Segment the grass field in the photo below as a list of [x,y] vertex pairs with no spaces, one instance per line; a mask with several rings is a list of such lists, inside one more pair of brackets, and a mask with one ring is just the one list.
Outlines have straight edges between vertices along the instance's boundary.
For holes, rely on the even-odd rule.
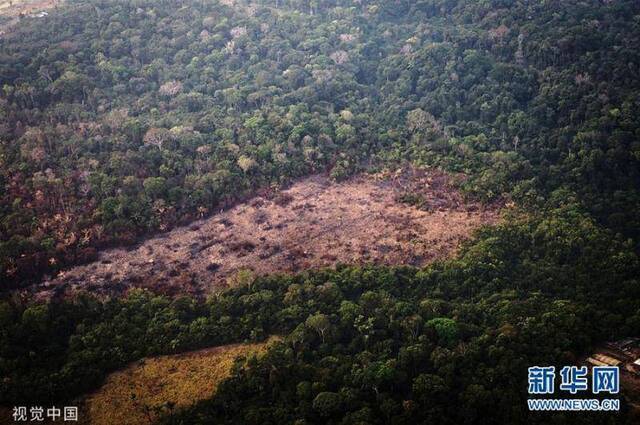
[[229,345],[176,355],[150,358],[134,363],[125,369],[114,373],[108,377],[103,387],[88,397],[85,402],[83,422],[97,425],[108,424],[146,424],[153,423],[161,412],[168,412],[171,406],[178,408],[191,405],[214,394],[219,383],[229,376],[234,360],[240,356],[247,357],[264,354],[271,343],[278,339],[273,337],[264,343]]

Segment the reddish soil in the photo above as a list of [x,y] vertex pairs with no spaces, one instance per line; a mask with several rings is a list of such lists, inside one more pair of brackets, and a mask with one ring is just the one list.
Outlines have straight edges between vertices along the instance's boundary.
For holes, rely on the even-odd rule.
[[228,278],[241,269],[251,269],[256,275],[295,272],[307,269],[343,264],[408,264],[420,266],[451,255],[463,240],[481,225],[494,223],[498,217],[498,208],[465,202],[451,184],[451,178],[439,172],[413,171],[392,174],[356,177],[342,183],[332,183],[324,176],[309,177],[268,198],[258,197],[211,217],[147,240],[136,247],[106,250],[100,254],[98,261],[73,268],[38,286],[39,296],[46,297],[86,290],[99,294],[120,294],[132,287],[143,287],[171,295],[186,293],[204,295],[227,286]]

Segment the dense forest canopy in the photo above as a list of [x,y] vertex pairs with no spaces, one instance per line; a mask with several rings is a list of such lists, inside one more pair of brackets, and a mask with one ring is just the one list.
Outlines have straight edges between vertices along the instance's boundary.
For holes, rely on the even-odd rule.
[[91,260],[102,246],[131,243],[138,238],[213,213],[261,188],[282,186],[295,177],[326,171],[337,181],[357,172],[410,162],[468,175],[462,186],[468,196],[487,201],[510,198],[518,209],[500,225],[480,231],[456,258],[424,268],[349,267],[262,278],[206,300],[174,299],[137,291],[122,299],[100,301],[91,297],[35,304],[6,293],[0,312],[0,404],[64,402],[98,386],[108,372],[145,356],[282,335],[266,357],[239,364],[215,397],[184,412],[167,412],[166,423],[347,424],[384,423],[634,423],[624,404],[621,414],[530,414],[526,409],[526,367],[536,364],[568,365],[601,341],[640,334],[640,4],[637,0],[568,1],[489,0],[363,1],[69,0],[42,19],[26,17],[0,38],[0,276],[2,290],[23,286],[73,263]]
[[579,424],[634,423],[625,411],[612,415],[604,413],[531,414],[526,411],[526,369],[533,364],[569,364],[598,341],[632,335],[640,328],[640,260],[628,244],[602,229],[574,204],[563,204],[544,218],[518,220],[484,231],[457,259],[422,270],[411,268],[347,267],[292,276],[268,277],[226,292],[204,303],[185,298],[169,299],[140,291],[124,299],[101,303],[90,297],[45,305],[0,304],[0,374],[0,404],[16,404],[63,402],[99,385],[106,373],[142,357],[246,340],[261,340],[271,334],[286,335],[264,358],[240,366],[212,400],[167,419],[169,423],[315,424],[504,423],[574,423]]
[[481,1],[345,1],[291,2],[71,1],[43,20],[29,18],[0,39],[0,123],[1,207],[0,275],[14,284],[95,256],[95,249],[107,244],[130,242],[145,232],[162,230],[212,212],[259,187],[282,184],[293,177],[328,169],[336,179],[361,169],[390,161],[406,160],[469,173],[468,193],[487,199],[511,195],[522,205],[539,206],[554,189],[573,191],[600,223],[637,240],[640,178],[638,130],[640,5],[635,1]]

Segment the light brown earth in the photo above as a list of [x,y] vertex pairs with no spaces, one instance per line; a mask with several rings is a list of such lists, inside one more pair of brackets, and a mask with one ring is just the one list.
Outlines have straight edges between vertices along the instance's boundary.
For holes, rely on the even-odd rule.
[[[113,249],[102,252],[97,262],[73,268],[37,287],[41,296],[62,295],[85,289],[98,294],[120,294],[132,287],[145,287],[170,295],[185,293],[204,295],[226,286],[230,276],[234,276],[238,270],[249,269],[256,275],[293,272],[338,264],[361,264],[368,263],[389,265],[408,264],[420,266],[451,255],[473,230],[484,224],[494,223],[498,217],[498,207],[484,207],[477,203],[465,203],[461,195],[452,187],[451,178],[440,172],[411,170],[392,174],[356,177],[342,183],[331,183],[328,178],[318,175],[304,179],[269,198],[258,197],[211,217],[147,240],[136,247]],[[400,201],[406,194],[417,195],[419,207]]]
[[0,0],[0,18],[6,18],[6,21],[0,20],[0,36],[4,35],[12,26],[18,23],[21,16],[27,19],[45,19],[43,18],[31,17],[35,14],[55,7],[61,4],[63,0]]

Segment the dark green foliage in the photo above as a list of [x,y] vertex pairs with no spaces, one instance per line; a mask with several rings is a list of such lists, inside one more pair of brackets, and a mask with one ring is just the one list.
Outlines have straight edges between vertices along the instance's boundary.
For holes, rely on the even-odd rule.
[[448,318],[435,318],[426,322],[426,326],[434,328],[439,339],[443,345],[453,345],[456,341],[458,332],[457,327],[456,321]]
[[14,286],[68,264],[93,260],[96,249],[107,244],[132,242],[144,232],[162,230],[212,212],[262,187],[278,186],[300,175],[327,170],[336,181],[371,165],[409,160],[420,165],[433,165],[470,174],[464,189],[487,200],[509,195],[525,206],[539,208],[551,191],[567,189],[604,225],[638,241],[640,201],[639,103],[640,93],[640,4],[632,0],[600,2],[462,1],[299,1],[267,0],[229,7],[216,2],[80,0],[52,12],[46,21],[28,19],[0,40],[0,276]]
[[327,417],[333,416],[341,410],[342,403],[342,399],[340,394],[331,392],[321,392],[314,398],[312,406],[313,408],[320,416]]
[[[436,420],[441,423],[547,423],[547,416],[526,414],[526,368],[534,364],[568,365],[598,341],[635,334],[640,317],[640,262],[631,245],[600,228],[576,205],[566,205],[535,218],[515,221],[483,231],[475,242],[466,246],[459,258],[420,270],[405,268],[348,267],[306,273],[293,277],[260,278],[252,285],[235,288],[203,304],[183,297],[172,301],[140,291],[127,298],[100,303],[86,297],[70,302],[28,306],[6,303],[0,304],[1,337],[0,372],[5,378],[0,387],[0,403],[63,401],[97,386],[107,372],[143,356],[173,352],[236,341],[261,339],[272,333],[286,336],[263,358],[235,370],[213,399],[168,419],[169,423],[243,423],[269,424],[292,423],[411,423]],[[575,414],[555,417],[559,422],[596,423],[604,417]],[[624,423],[624,413],[616,417]]]
[[[411,0],[269,0],[225,6],[216,1],[80,0],[52,11],[45,24],[29,19],[0,39],[0,273],[2,289],[22,284],[69,264],[93,260],[100,246],[133,242],[142,234],[166,229],[212,212],[263,187],[277,187],[298,176],[327,170],[338,181],[359,170],[407,161],[468,174],[462,188],[483,200],[511,197],[529,218],[507,217],[504,224],[480,231],[458,258],[423,269],[352,267],[257,279],[205,302],[134,292],[124,299],[99,302],[88,296],[40,305],[11,300],[0,304],[0,405],[64,402],[99,385],[106,373],[142,357],[282,334],[285,338],[264,357],[237,368],[213,398],[167,419],[166,423],[284,424],[632,423],[628,415],[578,414],[530,415],[526,409],[526,368],[535,364],[567,365],[600,341],[637,334],[640,327],[640,214],[640,5],[637,1]],[[409,192],[399,200],[420,206],[424,200]]]

